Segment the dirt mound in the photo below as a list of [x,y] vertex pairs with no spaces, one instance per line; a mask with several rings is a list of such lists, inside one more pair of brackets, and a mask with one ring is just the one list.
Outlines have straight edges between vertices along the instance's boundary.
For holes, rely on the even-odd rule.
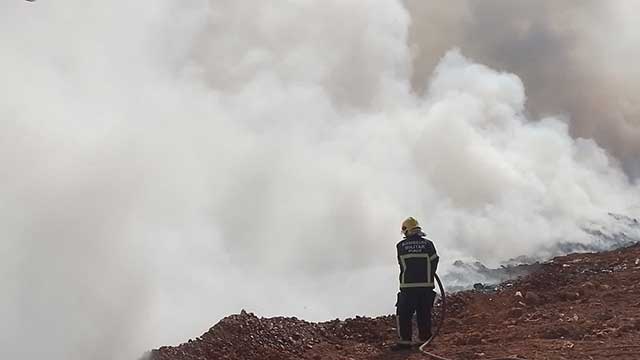
[[[440,335],[431,346],[431,351],[453,359],[488,359],[493,357],[514,356],[527,359],[640,359],[640,244],[626,248],[603,253],[573,254],[556,258],[540,266],[528,276],[501,284],[493,290],[483,289],[461,292],[448,296],[446,319]],[[147,354],[151,360],[272,359],[425,359],[425,355],[416,352],[394,353],[388,348],[396,339],[395,317],[391,316],[337,320],[321,323],[311,323],[294,318],[260,318],[244,312],[225,318],[200,337],[175,347],[163,347]]]
[[375,356],[379,351],[378,346],[385,346],[395,333],[395,320],[393,316],[387,316],[374,319],[359,317],[342,321],[338,319],[321,323],[311,323],[292,317],[260,318],[251,313],[243,311],[239,314],[230,316],[222,320],[202,336],[176,347],[163,347],[150,353],[151,360],[221,359],[347,359],[350,352],[358,352]]

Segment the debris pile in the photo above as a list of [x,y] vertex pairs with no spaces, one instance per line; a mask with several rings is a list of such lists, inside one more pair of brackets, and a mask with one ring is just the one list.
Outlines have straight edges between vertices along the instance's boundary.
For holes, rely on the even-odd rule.
[[[446,317],[442,331],[431,347],[431,351],[452,359],[487,359],[495,357],[516,356],[526,359],[640,359],[640,243],[626,248],[602,253],[583,253],[557,257],[547,263],[536,265],[536,270],[526,276],[494,286],[480,284],[473,290],[448,295]],[[391,316],[374,318],[358,317],[352,319],[313,323],[293,318],[260,318],[244,311],[240,314],[225,318],[200,337],[175,347],[163,347],[146,354],[150,360],[274,359],[353,359],[425,359],[424,355],[416,352],[394,353],[388,348],[396,340],[395,317]]]
[[[375,355],[379,350],[372,345],[386,346],[395,333],[395,319],[392,315],[374,319],[359,317],[342,321],[338,319],[321,323],[311,323],[292,317],[260,318],[243,310],[240,314],[230,316],[222,320],[203,335],[176,347],[162,347],[147,354],[147,358],[155,360],[254,359],[344,359],[348,357],[340,357],[340,353],[348,354],[351,350],[366,354]],[[327,357],[326,353],[337,353],[336,357]]]

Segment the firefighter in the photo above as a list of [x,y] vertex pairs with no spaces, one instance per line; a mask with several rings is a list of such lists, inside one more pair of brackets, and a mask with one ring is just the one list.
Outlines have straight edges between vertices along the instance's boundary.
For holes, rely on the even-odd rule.
[[396,309],[396,317],[399,340],[391,349],[398,350],[409,349],[412,345],[412,322],[413,314],[416,313],[419,338],[422,344],[431,337],[431,329],[432,309],[435,297],[434,286],[434,276],[437,269],[439,258],[433,243],[428,239],[415,218],[409,217],[402,224],[401,231],[405,238],[396,245],[398,262],[400,267],[399,284],[400,290],[397,296]]

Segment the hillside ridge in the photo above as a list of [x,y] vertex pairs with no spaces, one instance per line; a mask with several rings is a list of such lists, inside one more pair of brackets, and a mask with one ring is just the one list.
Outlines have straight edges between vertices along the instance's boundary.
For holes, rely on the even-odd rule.
[[[439,337],[434,341],[430,351],[454,359],[482,359],[505,356],[516,356],[526,359],[640,359],[640,242],[627,247],[600,253],[577,253],[556,257],[546,263],[537,265],[533,272],[518,279],[505,281],[498,286],[458,292],[447,296],[446,318]],[[223,319],[201,336],[177,346],[166,346],[149,352],[145,357],[150,360],[190,360],[317,359],[339,360],[380,359],[425,359],[426,355],[415,352],[393,353],[389,348],[396,339],[395,317],[391,315],[372,318],[358,316],[351,319],[312,323],[292,317],[262,318],[243,310],[240,314],[232,315]],[[435,316],[440,316],[437,308]]]

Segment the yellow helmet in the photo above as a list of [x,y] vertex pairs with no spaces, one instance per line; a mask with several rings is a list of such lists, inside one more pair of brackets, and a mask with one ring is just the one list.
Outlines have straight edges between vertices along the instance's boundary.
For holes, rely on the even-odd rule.
[[418,222],[415,218],[411,217],[409,217],[402,222],[401,233],[406,235],[409,231],[420,227]]

